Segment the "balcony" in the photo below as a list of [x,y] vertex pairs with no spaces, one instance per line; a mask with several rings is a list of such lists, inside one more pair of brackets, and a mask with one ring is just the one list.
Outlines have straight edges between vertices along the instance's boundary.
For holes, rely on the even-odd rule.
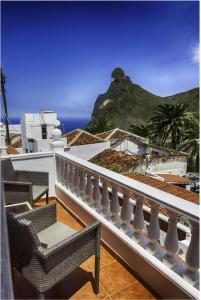
[[[99,220],[102,225],[102,233],[101,237],[103,245],[102,249],[101,282],[102,287],[97,298],[132,299],[148,298],[191,299],[199,299],[199,207],[195,204],[152,187],[90,163],[64,152],[54,153],[50,151],[43,153],[23,154],[10,156],[16,169],[49,171],[50,196],[58,201],[59,217],[70,225],[79,226],[83,224],[88,224],[95,220]],[[89,286],[90,278],[77,275],[79,279],[74,289],[68,282],[68,277],[62,287],[59,293],[50,297],[71,298],[95,298]],[[181,217],[189,222],[191,230],[179,222]],[[86,273],[90,271],[90,262],[81,267]],[[162,207],[168,212],[168,218],[160,213]],[[161,226],[162,222],[167,224],[163,229]],[[67,285],[74,291],[68,292]],[[186,238],[180,238],[182,231]],[[82,280],[88,281],[83,285]]]

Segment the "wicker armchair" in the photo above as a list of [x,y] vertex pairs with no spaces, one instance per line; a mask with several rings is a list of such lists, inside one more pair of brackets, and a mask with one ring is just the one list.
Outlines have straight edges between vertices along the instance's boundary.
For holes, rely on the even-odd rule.
[[13,264],[38,291],[40,300],[44,298],[44,292],[51,288],[82,264],[86,260],[93,255],[95,255],[95,274],[94,289],[95,293],[99,293],[99,270],[100,248],[100,223],[97,222],[85,228],[79,232],[74,231],[73,229],[61,223],[56,221],[56,204],[52,203],[45,206],[17,215],[8,212],[8,225],[10,244],[11,260]]
[[5,203],[6,205],[22,203],[23,202],[29,202],[31,205],[45,194],[46,194],[46,203],[48,203],[49,178],[48,172],[42,172],[14,170],[12,163],[10,159],[6,159],[1,161],[3,182],[4,186],[5,198]]

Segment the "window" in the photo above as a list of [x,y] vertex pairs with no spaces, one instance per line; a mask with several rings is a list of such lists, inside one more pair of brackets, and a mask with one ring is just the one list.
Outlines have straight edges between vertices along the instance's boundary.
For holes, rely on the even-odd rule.
[[47,124],[43,124],[41,125],[42,133],[42,139],[47,139]]

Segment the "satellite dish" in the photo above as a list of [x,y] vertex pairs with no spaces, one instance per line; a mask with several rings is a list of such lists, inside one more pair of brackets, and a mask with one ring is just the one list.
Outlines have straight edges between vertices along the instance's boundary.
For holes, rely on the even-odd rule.
[[55,125],[57,127],[61,126],[60,125],[60,121],[58,120],[56,120]]

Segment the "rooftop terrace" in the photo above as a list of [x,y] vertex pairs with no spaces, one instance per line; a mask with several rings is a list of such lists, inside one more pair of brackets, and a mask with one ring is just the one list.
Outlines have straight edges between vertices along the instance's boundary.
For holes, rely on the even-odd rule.
[[[139,278],[136,274],[132,274],[124,267],[126,267],[114,253],[109,252],[109,249],[103,245],[101,246],[100,263],[100,293],[95,296],[92,285],[93,277],[94,257],[90,258],[71,274],[58,284],[52,289],[46,293],[46,299],[106,299],[156,299],[157,295],[143,282]],[[33,299],[37,297],[37,294],[33,287],[15,270],[14,275],[14,294],[16,299]],[[57,218],[63,223],[78,231],[81,230],[84,225],[79,221],[57,200]],[[35,208],[45,204],[45,201],[40,200],[36,203]]]
[[[179,299],[199,299],[199,208],[198,204],[187,201],[180,195],[176,196],[140,181],[126,177],[64,152],[56,152],[51,151],[47,152],[27,154],[11,155],[14,168],[20,170],[45,171],[49,173],[49,195],[59,200],[58,209],[58,215],[62,222],[79,229],[82,224],[90,224],[97,219],[101,224],[101,241],[106,248],[101,247],[101,274],[100,278],[101,289],[97,297],[101,299],[148,299],[152,298]],[[47,297],[66,299],[70,297],[80,299],[92,299],[96,297],[92,291],[90,280],[90,262],[88,262],[59,284],[60,288],[55,287]],[[23,293],[27,290],[30,298],[34,296],[29,287],[26,289],[21,277],[15,273],[15,291],[16,297],[25,297]],[[190,228],[185,226],[178,221],[183,217],[190,223]],[[161,219],[160,210],[164,208],[167,212],[167,217]],[[185,233],[185,238],[179,238],[179,229]],[[161,224],[161,220],[167,225],[165,231]],[[150,204],[147,210],[147,200]]]

